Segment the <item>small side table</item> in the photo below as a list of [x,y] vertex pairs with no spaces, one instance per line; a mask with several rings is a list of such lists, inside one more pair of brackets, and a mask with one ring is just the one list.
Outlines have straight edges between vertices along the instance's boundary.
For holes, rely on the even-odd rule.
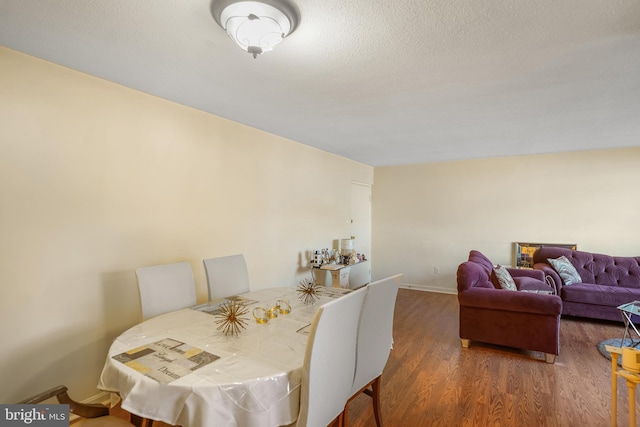
[[631,337],[631,332],[630,328],[634,331],[636,335],[639,339],[632,347],[636,347],[640,343],[640,333],[633,322],[632,317],[633,315],[640,316],[640,301],[635,301],[628,303],[624,304],[617,307],[620,311],[622,316],[625,327],[625,329],[621,343],[628,337],[633,343],[633,339]]

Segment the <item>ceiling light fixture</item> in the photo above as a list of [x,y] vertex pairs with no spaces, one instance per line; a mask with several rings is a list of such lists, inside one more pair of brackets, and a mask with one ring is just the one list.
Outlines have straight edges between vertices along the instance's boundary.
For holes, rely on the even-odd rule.
[[266,0],[254,1],[232,0],[213,0],[211,6],[211,12],[215,20],[227,33],[232,40],[244,50],[252,54],[255,59],[259,54],[269,51],[295,30],[299,22],[299,14],[296,7],[286,0]]

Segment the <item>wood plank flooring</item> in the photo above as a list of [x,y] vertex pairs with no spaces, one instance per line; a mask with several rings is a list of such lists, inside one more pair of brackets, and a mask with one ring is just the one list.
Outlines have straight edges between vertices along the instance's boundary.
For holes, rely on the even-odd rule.
[[[561,348],[554,365],[545,363],[543,354],[472,342],[469,349],[461,348],[458,333],[458,305],[456,296],[414,290],[400,289],[397,300],[394,324],[394,346],[382,378],[382,419],[385,427],[451,426],[504,426],[595,427],[610,426],[611,382],[610,362],[599,353],[596,344],[604,339],[622,337],[623,323],[602,322],[564,317],[561,322]],[[352,401],[349,410],[349,427],[376,426],[369,396],[362,394]],[[629,422],[626,384],[618,382],[618,426],[627,426]],[[167,427],[164,423],[155,422],[155,427]]]

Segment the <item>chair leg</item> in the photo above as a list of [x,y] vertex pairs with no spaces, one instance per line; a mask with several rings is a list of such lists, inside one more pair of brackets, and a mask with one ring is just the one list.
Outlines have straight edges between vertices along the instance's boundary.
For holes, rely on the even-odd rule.
[[136,427],[142,427],[143,423],[143,418],[135,414],[131,413],[130,416],[130,422]]
[[[347,427],[348,425],[348,407],[350,402],[357,396],[361,393],[363,393],[372,398],[373,409],[377,427],[382,427],[380,404],[381,380],[381,376],[379,376],[373,380],[362,389],[351,397],[347,402],[341,415],[343,417],[342,426]],[[368,387],[371,386],[371,389]]]
[[146,419],[142,417],[132,413],[130,415],[130,422],[136,427],[152,427],[153,423],[153,419]]
[[[366,388],[361,391],[372,398],[372,402],[375,420],[378,427],[382,427],[381,412],[380,408],[381,376],[379,376],[369,383]],[[371,385],[371,389],[367,388]]]
[[349,418],[348,417],[348,410],[349,404],[353,398],[355,396],[352,396],[346,403],[342,413],[343,417],[343,419],[342,423],[343,427],[347,427],[348,425]]
[[374,415],[376,422],[377,427],[382,427],[381,415],[380,404],[381,376],[379,376],[373,380],[372,385],[372,391],[373,405]]
[[344,412],[341,412],[329,425],[329,426],[334,427],[343,427],[344,417]]

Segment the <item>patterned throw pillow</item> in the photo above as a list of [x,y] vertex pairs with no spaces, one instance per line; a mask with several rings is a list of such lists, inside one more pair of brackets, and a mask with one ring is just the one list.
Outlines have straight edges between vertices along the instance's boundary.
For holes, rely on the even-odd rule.
[[553,267],[560,276],[566,286],[577,283],[582,283],[581,277],[575,268],[571,263],[564,255],[556,259],[547,258],[548,261]]
[[502,289],[512,291],[517,291],[516,285],[512,277],[505,267],[498,265],[493,269],[495,274]]

